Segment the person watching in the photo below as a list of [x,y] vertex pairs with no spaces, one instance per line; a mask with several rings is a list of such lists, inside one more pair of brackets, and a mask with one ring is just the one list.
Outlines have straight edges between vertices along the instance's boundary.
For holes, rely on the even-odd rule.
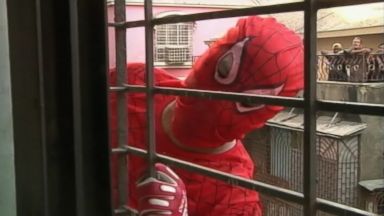
[[352,41],[352,46],[344,51],[348,54],[367,54],[371,52],[372,52],[372,50],[371,48],[367,48],[363,47],[363,41],[361,37],[354,37]]
[[352,44],[350,48],[345,50],[344,53],[346,54],[346,58],[345,63],[346,72],[349,78],[349,81],[354,82],[363,82],[367,81],[368,77],[369,66],[372,60],[372,56],[370,54],[372,51],[372,49],[363,47],[363,42],[362,38],[358,37],[354,37],[352,41]]
[[331,81],[347,81],[347,76],[345,72],[345,67],[344,60],[345,62],[344,56],[344,52],[342,44],[337,42],[332,45],[332,50],[330,51],[321,51],[321,53],[327,60],[328,76],[328,80]]
[[321,51],[321,54],[324,55],[341,54],[342,54],[344,50],[343,51],[343,47],[342,44],[337,42],[338,43],[334,43],[332,46],[332,51],[325,50]]

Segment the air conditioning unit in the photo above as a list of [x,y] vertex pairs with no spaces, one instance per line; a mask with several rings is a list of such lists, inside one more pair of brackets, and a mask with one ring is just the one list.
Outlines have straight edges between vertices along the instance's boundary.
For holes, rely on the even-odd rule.
[[169,46],[165,47],[165,62],[170,65],[182,65],[186,62],[191,62],[191,60],[190,47],[186,46]]

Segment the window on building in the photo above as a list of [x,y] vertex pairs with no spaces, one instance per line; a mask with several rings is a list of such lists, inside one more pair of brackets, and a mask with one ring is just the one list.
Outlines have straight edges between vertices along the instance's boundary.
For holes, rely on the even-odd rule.
[[154,60],[156,66],[188,66],[192,65],[192,44],[193,22],[188,22],[186,23],[166,24],[157,26],[155,27],[154,36],[155,43],[154,44]]

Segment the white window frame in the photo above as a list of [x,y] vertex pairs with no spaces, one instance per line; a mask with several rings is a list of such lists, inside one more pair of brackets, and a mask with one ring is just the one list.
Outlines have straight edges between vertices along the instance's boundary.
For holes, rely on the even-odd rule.
[[[191,67],[193,60],[193,45],[192,40],[193,36],[194,22],[184,22],[182,23],[176,23],[166,24],[155,26],[154,31],[154,66],[175,67]],[[170,11],[172,12],[164,12],[156,16],[156,18],[159,18],[171,16],[184,15],[184,13],[180,12]]]

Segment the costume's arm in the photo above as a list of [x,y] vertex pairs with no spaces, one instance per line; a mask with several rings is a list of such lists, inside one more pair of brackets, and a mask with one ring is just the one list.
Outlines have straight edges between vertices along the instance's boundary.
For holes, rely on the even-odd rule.
[[363,48],[361,49],[351,49],[345,50],[345,53],[350,54],[367,54],[373,51],[372,50],[371,48]]
[[155,165],[155,169],[156,177],[144,177],[138,181],[136,185],[139,197],[139,204],[138,208],[140,216],[155,215],[187,216],[187,202],[185,186],[181,179],[168,167],[163,164],[157,163]]
[[326,50],[322,50],[320,51],[321,55],[327,55],[331,54],[331,52]]

